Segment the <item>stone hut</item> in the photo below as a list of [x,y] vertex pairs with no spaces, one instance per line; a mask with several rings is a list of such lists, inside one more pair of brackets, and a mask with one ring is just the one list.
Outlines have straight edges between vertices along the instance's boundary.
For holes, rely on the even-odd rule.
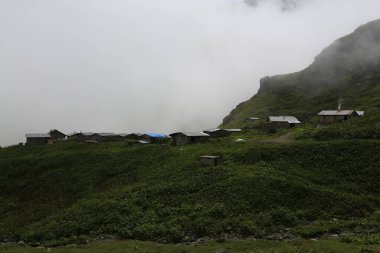
[[66,137],[66,135],[59,131],[55,129],[51,130],[50,130],[49,134],[50,134],[52,140],[61,139],[65,139]]
[[301,123],[296,117],[292,116],[270,116],[267,118],[267,122],[276,127],[293,127]]
[[210,137],[208,134],[199,132],[176,132],[169,135],[172,137],[174,145],[179,146],[179,145],[183,145],[197,143],[202,143],[208,141]]
[[26,134],[26,144],[46,144],[51,143],[52,139],[50,134],[49,133],[46,133],[42,134]]
[[[318,118],[319,116],[319,123],[322,124],[327,124],[331,123],[344,121],[360,115],[354,110],[324,110],[317,114]],[[364,112],[361,113],[364,114]]]

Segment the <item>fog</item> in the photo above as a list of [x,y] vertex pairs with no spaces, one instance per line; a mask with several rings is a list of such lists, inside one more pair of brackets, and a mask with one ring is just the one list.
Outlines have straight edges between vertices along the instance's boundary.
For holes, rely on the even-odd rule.
[[374,0],[157,0],[0,0],[0,145],[4,146],[24,141],[26,132],[43,133],[55,128],[67,133],[78,131],[169,133],[173,131],[195,131],[218,126],[224,117],[239,103],[252,97],[257,92],[260,77],[298,71],[310,65],[317,54],[336,39],[350,33],[360,25],[379,17],[380,1]]

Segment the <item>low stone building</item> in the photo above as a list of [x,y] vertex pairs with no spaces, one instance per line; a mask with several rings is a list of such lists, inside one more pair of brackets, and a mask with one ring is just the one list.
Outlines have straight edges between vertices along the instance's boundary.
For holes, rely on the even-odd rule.
[[49,133],[37,134],[30,134],[30,133],[25,135],[26,139],[26,144],[46,144],[51,143],[52,139],[50,134]]
[[202,143],[208,141],[210,137],[208,134],[199,132],[176,132],[169,135],[172,137],[174,145],[179,146],[179,145],[183,145],[197,143]]
[[293,127],[301,123],[296,117],[292,116],[270,116],[267,118],[267,122],[271,124],[272,126],[277,127]]
[[65,139],[66,137],[67,136],[63,133],[55,129],[51,130],[50,130],[49,134],[50,134],[52,140],[61,139]]
[[[324,110],[317,114],[318,118],[319,116],[319,123],[322,124],[327,124],[331,123],[344,121],[352,118],[355,117],[359,116],[359,114],[354,110]],[[360,113],[363,115],[364,113],[364,111]]]

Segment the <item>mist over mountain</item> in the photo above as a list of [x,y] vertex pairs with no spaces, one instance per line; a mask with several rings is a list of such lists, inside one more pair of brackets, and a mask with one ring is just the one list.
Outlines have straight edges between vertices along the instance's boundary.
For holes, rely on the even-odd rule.
[[352,33],[335,41],[318,55],[310,66],[299,72],[283,75],[262,78],[260,82],[260,88],[257,94],[249,100],[240,104],[224,119],[223,124],[229,126],[238,126],[244,125],[244,120],[249,117],[266,117],[272,114],[279,115],[294,115],[306,121],[320,110],[327,109],[335,109],[338,103],[343,103],[344,108],[350,109],[374,110],[380,108],[380,18],[361,26]]
[[[306,0],[273,0],[272,2],[279,6],[282,11],[290,11],[295,9]],[[244,0],[246,4],[250,5],[248,6],[258,7],[259,5],[269,1],[261,0]]]

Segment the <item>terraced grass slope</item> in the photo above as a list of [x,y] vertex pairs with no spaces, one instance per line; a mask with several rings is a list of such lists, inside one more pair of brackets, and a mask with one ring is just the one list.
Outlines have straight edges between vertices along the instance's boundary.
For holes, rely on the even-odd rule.
[[376,20],[360,27],[351,34],[339,39],[324,50],[315,59],[314,63],[307,68],[299,72],[280,76],[266,77],[261,80],[259,92],[249,100],[240,104],[223,120],[222,127],[237,127],[252,126],[252,123],[246,123],[245,119],[249,117],[259,117],[264,119],[270,115],[294,115],[304,122],[311,122],[320,110],[327,109],[336,109],[340,102],[345,109],[364,110],[369,113],[379,115],[380,101],[380,20]]
[[[305,237],[314,236],[328,232],[349,231],[380,231],[380,169],[380,140],[355,140],[328,142],[296,142],[285,144],[234,143],[233,139],[247,136],[234,136],[220,141],[182,147],[151,145],[141,146],[131,146],[123,143],[79,144],[72,142],[41,146],[0,148],[0,239],[4,241],[55,241],[68,242],[70,238],[96,237],[103,234],[112,235],[125,239],[153,240],[179,242],[206,236],[219,237],[223,234],[264,237],[271,233],[288,233]],[[217,167],[204,167],[200,165],[198,157],[205,154],[223,156],[223,163]]]

